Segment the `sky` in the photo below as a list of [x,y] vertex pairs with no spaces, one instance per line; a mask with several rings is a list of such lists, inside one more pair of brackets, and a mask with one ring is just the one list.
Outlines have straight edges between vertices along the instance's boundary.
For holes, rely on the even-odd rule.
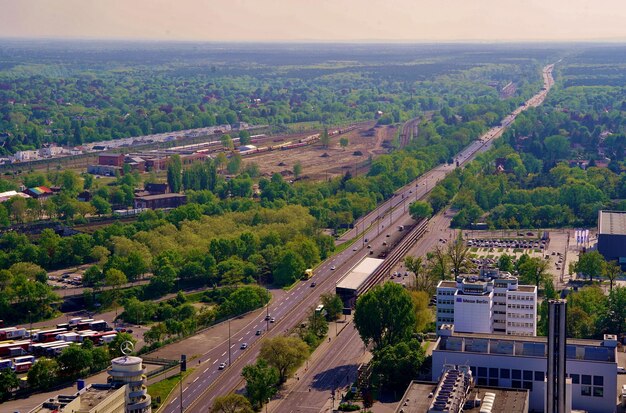
[[474,41],[498,42],[515,41],[626,41],[626,1],[622,0],[319,0],[0,0],[0,38],[56,38],[190,41],[297,42],[319,41],[326,42],[461,42]]

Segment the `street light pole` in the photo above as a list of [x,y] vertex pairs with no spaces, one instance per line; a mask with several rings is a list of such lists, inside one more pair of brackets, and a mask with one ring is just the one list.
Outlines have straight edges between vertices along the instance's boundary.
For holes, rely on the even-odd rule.
[[181,371],[180,390],[180,412],[182,413],[184,412],[183,401],[183,387],[182,389],[184,379]]

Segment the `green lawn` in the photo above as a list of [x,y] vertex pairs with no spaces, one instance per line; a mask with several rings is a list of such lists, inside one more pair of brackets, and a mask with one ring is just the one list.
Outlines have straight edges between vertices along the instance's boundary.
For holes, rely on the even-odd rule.
[[[148,386],[148,392],[152,399],[152,407],[155,411],[163,401],[164,402],[175,386],[179,384],[181,379],[181,375],[180,373],[160,381]],[[193,372],[194,369],[189,369],[183,374],[185,378],[186,377]],[[158,399],[161,402],[157,402]]]

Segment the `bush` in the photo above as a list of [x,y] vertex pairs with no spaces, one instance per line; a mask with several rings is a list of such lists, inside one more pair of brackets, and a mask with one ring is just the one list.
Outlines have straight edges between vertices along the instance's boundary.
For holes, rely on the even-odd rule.
[[360,410],[360,406],[350,403],[341,403],[339,406],[338,410],[342,411],[346,411],[348,412]]

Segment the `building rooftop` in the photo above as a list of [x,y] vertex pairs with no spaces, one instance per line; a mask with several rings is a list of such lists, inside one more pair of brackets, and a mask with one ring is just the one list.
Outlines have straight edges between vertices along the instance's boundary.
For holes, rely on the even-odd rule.
[[600,210],[598,214],[598,234],[621,235],[626,235],[626,211],[606,211]]
[[360,262],[343,278],[339,282],[336,286],[338,288],[350,290],[357,290],[363,283],[384,261],[383,259],[373,258],[366,257]]
[[[497,355],[512,355],[524,357],[547,357],[547,337],[537,336],[504,336],[500,334],[456,333],[449,335],[441,335],[434,350],[443,351],[478,353]],[[616,359],[614,345],[600,340],[567,339],[567,359],[615,363]]]
[[457,286],[457,285],[455,281],[441,281],[438,287],[452,288],[456,288]]
[[95,408],[99,403],[103,402],[117,391],[124,393],[125,389],[116,387],[106,384],[93,384],[72,395],[59,395],[46,401],[33,409],[28,413],[50,413],[77,412],[88,412]]
[[[495,394],[494,403],[492,409],[492,413],[524,413],[528,412],[528,390],[522,389],[508,389],[485,387],[472,387],[468,395],[467,400],[482,399],[487,392]],[[410,384],[402,400],[396,409],[396,413],[423,413],[427,412],[433,400],[430,394],[435,392],[438,383],[412,381]],[[472,407],[466,406],[462,412],[480,413],[480,407]]]
[[151,200],[163,199],[176,198],[181,198],[186,196],[184,194],[176,193],[165,193],[167,194],[162,194],[148,195],[134,198],[137,200],[146,200],[144,201]]
[[535,286],[527,285],[518,285],[517,290],[517,291],[526,292],[534,292],[536,291],[536,287]]

